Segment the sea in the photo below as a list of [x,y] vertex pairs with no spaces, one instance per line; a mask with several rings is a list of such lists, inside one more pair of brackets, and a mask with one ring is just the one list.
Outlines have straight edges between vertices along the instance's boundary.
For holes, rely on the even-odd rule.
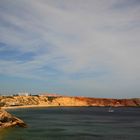
[[15,115],[23,120],[28,124],[28,128],[11,128],[5,129],[0,132],[0,140],[140,140],[140,108],[128,107],[122,107],[110,108],[114,111],[109,112],[109,107],[47,107],[47,108],[13,109],[7,111]]

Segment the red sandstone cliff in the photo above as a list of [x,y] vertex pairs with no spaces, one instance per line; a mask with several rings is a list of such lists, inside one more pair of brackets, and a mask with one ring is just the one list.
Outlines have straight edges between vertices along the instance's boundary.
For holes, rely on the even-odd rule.
[[139,107],[140,105],[140,98],[132,99],[113,99],[101,98],[97,98],[79,97],[72,97],[62,96],[58,97],[38,96],[0,96],[0,106],[6,106],[4,107],[14,106],[18,106],[35,105],[53,106],[112,106],[116,107],[121,106],[128,106]]

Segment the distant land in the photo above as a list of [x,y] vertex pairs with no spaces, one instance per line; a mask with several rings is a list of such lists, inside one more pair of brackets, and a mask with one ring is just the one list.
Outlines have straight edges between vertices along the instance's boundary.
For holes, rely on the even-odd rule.
[[96,106],[103,107],[107,106],[118,107],[140,107],[140,98],[124,99],[120,99],[102,98],[85,97],[81,97],[77,96],[78,97],[72,96],[63,96],[55,94],[49,94],[35,95],[31,95],[25,94],[27,95],[18,95],[4,96],[0,96],[0,107],[7,108],[11,108],[15,107],[19,108],[33,107],[44,107],[57,106],[55,107],[74,106],[76,107],[81,106]]
[[36,95],[32,95],[25,93],[27,94],[21,95],[2,96],[0,96],[0,128],[14,127],[17,126],[23,127],[27,127],[27,124],[22,120],[14,116],[3,110],[3,109],[22,108],[42,107],[83,107],[81,106],[88,107],[92,106],[105,107],[111,107],[109,106],[116,107],[140,107],[140,98],[126,99],[119,99],[103,98],[99,98],[83,97],[67,96],[63,96],[55,94],[46,94]]

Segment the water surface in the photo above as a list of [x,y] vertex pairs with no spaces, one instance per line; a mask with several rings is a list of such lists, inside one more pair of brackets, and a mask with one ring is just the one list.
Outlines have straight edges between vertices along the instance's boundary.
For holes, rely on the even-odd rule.
[[21,109],[9,110],[9,112],[21,118],[28,124],[28,128],[22,128],[6,129],[4,135],[0,135],[1,139],[0,140],[140,140],[140,108],[113,108],[115,112],[108,112],[108,107],[57,107],[51,108],[43,108],[25,109]]

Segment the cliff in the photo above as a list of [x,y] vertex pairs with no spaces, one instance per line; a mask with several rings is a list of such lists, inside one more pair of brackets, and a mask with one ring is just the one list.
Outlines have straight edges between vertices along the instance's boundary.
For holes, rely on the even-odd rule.
[[96,98],[80,97],[76,97],[62,96],[58,97],[42,96],[35,95],[37,96],[0,96],[0,106],[3,107],[23,106],[112,106],[116,107],[121,106],[128,106],[139,107],[140,105],[140,98],[130,99],[114,99],[100,98]]
[[26,124],[20,119],[16,117],[5,111],[1,109],[0,110],[0,128],[14,127],[17,126],[22,127],[26,127]]

